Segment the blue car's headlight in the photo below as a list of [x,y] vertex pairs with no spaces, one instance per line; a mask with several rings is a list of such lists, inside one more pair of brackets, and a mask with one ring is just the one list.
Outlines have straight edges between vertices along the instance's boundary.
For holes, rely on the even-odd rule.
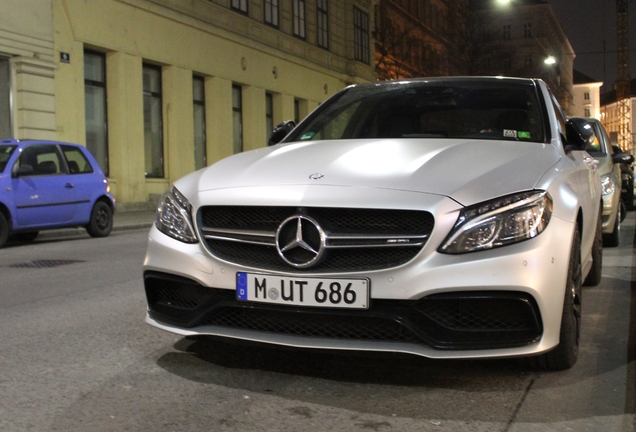
[[552,199],[546,191],[530,191],[500,198],[463,209],[453,229],[442,244],[438,251],[442,253],[453,254],[458,254],[495,248],[523,241],[537,236],[546,228],[551,217],[552,209]]
[[159,200],[156,215],[155,224],[158,230],[173,238],[186,243],[198,243],[192,223],[191,212],[191,206],[187,199],[174,187],[164,193]]

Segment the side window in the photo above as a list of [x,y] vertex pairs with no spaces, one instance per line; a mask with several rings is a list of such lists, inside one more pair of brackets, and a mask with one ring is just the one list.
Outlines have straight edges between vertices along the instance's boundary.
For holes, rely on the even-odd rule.
[[92,173],[93,171],[92,167],[90,163],[81,150],[75,147],[69,146],[62,146],[62,150],[64,154],[70,174]]
[[21,167],[27,165],[31,167],[32,171],[32,175],[36,176],[49,175],[53,175],[65,173],[56,145],[33,145],[28,147],[24,148],[14,168],[14,172]]

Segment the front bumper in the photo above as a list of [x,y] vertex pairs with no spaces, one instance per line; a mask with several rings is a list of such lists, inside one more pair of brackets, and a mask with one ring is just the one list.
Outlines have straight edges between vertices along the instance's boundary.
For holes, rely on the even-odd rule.
[[366,277],[371,281],[371,308],[363,311],[345,311],[334,309],[307,309],[281,306],[277,307],[240,303],[235,300],[236,272],[257,270],[244,268],[213,258],[201,244],[185,244],[169,238],[152,227],[143,271],[149,308],[146,321],[153,326],[181,335],[211,335],[298,347],[404,352],[434,358],[492,358],[538,354],[554,348],[558,343],[573,223],[554,217],[545,232],[532,240],[488,251],[459,255],[440,255],[436,250],[456,217],[449,214],[449,223],[439,220],[427,244],[414,260],[396,268],[353,274],[348,272],[345,277]]

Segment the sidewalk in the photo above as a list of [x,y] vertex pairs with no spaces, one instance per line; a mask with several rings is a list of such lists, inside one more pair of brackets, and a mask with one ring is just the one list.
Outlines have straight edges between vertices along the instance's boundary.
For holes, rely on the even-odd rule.
[[[145,228],[149,229],[154,221],[155,215],[154,211],[119,212],[116,211],[114,215],[113,226],[113,232],[117,231],[139,229]],[[77,227],[78,228],[65,228],[50,230],[44,230],[40,232],[38,239],[54,238],[78,235],[88,235],[85,229]]]

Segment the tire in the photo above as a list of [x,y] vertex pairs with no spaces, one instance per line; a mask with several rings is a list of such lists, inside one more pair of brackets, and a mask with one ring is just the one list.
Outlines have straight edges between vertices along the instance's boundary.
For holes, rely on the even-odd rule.
[[[600,283],[602,275],[602,266],[603,252],[602,250],[605,245],[605,239],[602,232],[602,221],[599,216],[597,223],[597,227],[592,252],[592,257],[593,261],[592,266],[583,284],[586,286],[596,286]],[[617,225],[618,223],[618,217],[617,219]]]
[[4,246],[6,243],[8,239],[9,235],[9,224],[6,218],[2,212],[0,212],[0,248]]
[[618,212],[615,223],[614,228],[612,232],[603,236],[603,246],[610,247],[615,247],[619,246],[620,240],[620,224],[622,216],[622,205],[618,205]]
[[31,242],[33,241],[38,237],[39,233],[38,231],[33,231],[31,232],[23,232],[14,234],[14,238],[20,241],[25,242]]
[[578,357],[581,327],[581,297],[582,293],[581,274],[580,239],[578,226],[574,234],[570,256],[561,323],[559,344],[552,350],[538,356],[528,358],[528,363],[533,369],[549,370],[553,371],[569,369],[576,363]]
[[627,215],[627,208],[624,202],[622,201],[620,201],[620,212],[621,210],[620,222],[622,223],[625,219]]
[[628,210],[634,210],[634,180],[632,176],[627,182],[627,189],[625,194],[624,201]]
[[112,230],[113,224],[113,212],[109,205],[102,201],[97,201],[95,204],[91,212],[90,223],[86,226],[86,230],[91,237],[105,237],[109,235]]

